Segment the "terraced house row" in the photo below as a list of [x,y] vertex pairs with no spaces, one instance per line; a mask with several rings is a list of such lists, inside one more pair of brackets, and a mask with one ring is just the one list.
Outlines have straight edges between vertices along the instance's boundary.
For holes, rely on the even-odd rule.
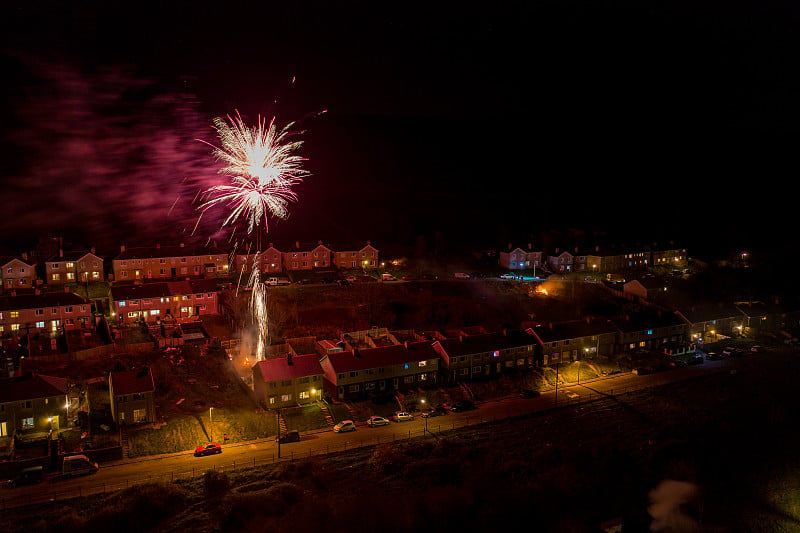
[[[380,265],[380,252],[370,241],[358,246],[334,246],[318,241],[314,243],[295,242],[282,244],[269,243],[265,250],[257,251],[241,247],[228,252],[213,245],[181,244],[126,248],[123,244],[107,270],[104,259],[95,249],[66,251],[60,248],[44,261],[25,253],[17,257],[0,257],[0,273],[3,291],[33,289],[46,285],[111,281],[181,280],[189,278],[221,278],[259,268],[261,272],[272,273],[334,268],[345,269],[374,269]],[[545,267],[554,272],[592,272],[605,273],[627,268],[645,268],[651,266],[685,266],[688,260],[688,250],[674,246],[629,248],[611,247],[603,251],[598,246],[589,251],[576,249],[569,251],[556,248],[548,255],[529,244],[524,247],[509,245],[507,249],[495,254],[499,265],[513,271]]]
[[557,323],[532,323],[521,328],[489,332],[480,327],[466,328],[444,332],[391,331],[381,328],[343,334],[340,339],[289,340],[284,344],[267,347],[267,359],[252,366],[254,392],[267,408],[279,408],[314,402],[324,392],[336,400],[355,400],[389,392],[435,384],[493,378],[545,366],[644,350],[677,356],[694,352],[699,341],[714,335],[734,335],[742,332],[744,324],[761,322],[760,318],[750,317],[743,311],[731,307],[724,309],[696,310],[686,311],[697,322],[692,322],[682,313],[650,309],[616,318],[576,320]]

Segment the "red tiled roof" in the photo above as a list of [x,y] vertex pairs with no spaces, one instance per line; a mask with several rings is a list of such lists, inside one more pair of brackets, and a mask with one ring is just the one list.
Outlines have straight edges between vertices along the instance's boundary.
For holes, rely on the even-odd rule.
[[354,356],[353,351],[347,351],[332,353],[327,356],[333,368],[337,373],[361,370],[371,368],[377,368],[432,359],[439,359],[439,354],[433,349],[431,341],[418,342],[405,344],[363,349],[357,350],[358,356]]
[[16,377],[0,379],[0,403],[53,397],[66,394],[67,386],[67,380],[59,377],[30,374]]
[[114,396],[129,394],[147,392],[152,392],[155,390],[153,377],[151,371],[148,367],[147,369],[128,371],[112,371],[110,377],[110,381]]
[[323,371],[318,359],[317,355],[306,355],[294,356],[291,358],[292,364],[288,364],[287,358],[283,357],[261,361],[255,365],[265,382],[284,380],[316,375],[322,375]]

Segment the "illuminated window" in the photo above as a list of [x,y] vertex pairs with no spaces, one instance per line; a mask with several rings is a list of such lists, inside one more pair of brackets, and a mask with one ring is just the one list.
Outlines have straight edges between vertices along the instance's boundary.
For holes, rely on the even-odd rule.
[[13,318],[18,318],[19,316],[19,312],[17,311],[11,311],[10,313],[10,317]]
[[59,273],[55,273],[52,275],[52,279],[55,281],[61,280],[60,279],[60,275]]

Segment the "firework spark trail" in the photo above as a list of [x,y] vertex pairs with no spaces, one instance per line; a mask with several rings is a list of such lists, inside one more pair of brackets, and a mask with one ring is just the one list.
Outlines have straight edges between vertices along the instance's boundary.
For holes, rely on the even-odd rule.
[[213,122],[221,143],[220,148],[201,140],[213,148],[214,157],[225,164],[218,173],[230,176],[230,184],[214,186],[207,191],[208,199],[200,206],[201,212],[224,203],[233,209],[223,223],[223,227],[244,217],[248,222],[248,233],[252,232],[262,219],[268,232],[267,214],[284,219],[288,214],[287,204],[298,199],[290,187],[300,182],[308,173],[300,167],[305,158],[294,154],[302,146],[302,141],[288,141],[294,122],[278,130],[273,119],[268,125],[260,116],[255,127],[249,128],[237,112],[236,119],[228,116],[227,120],[217,117]]
[[[298,200],[291,188],[309,173],[300,167],[305,158],[295,155],[303,141],[289,141],[293,122],[278,131],[273,117],[269,124],[259,116],[256,126],[249,129],[237,111],[235,119],[229,116],[225,119],[218,117],[213,122],[220,140],[220,147],[200,140],[213,148],[213,156],[225,164],[218,172],[230,178],[230,184],[213,186],[205,192],[205,199],[199,208],[202,214],[216,206],[227,206],[232,209],[221,226],[232,225],[241,220],[246,220],[248,224],[248,234],[252,234],[262,220],[268,233],[268,214],[283,219],[288,215],[287,204]],[[250,307],[257,329],[258,340],[256,351],[256,361],[262,360],[266,347],[268,335],[267,296],[258,265],[260,251],[256,251],[248,285],[251,290]]]

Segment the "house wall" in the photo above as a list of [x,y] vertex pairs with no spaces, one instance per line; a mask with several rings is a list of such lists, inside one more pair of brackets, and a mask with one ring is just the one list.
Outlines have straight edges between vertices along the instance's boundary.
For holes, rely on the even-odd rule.
[[66,330],[70,330],[93,327],[89,303],[76,305],[4,311],[0,312],[0,335],[5,336],[15,332],[26,333],[26,324],[31,326],[31,332],[52,333],[62,324]]
[[132,300],[124,300],[125,306],[120,305],[122,301],[114,300],[113,305],[117,316],[116,320],[118,324],[127,324],[143,319],[147,322],[155,322],[159,319],[164,320],[185,318],[194,316],[213,315],[218,314],[218,296],[216,292],[176,295],[167,297],[147,298]]
[[[43,432],[51,429],[66,428],[68,423],[65,405],[67,401],[66,395],[58,395],[45,398],[38,398],[9,402],[0,404],[0,431],[5,432],[1,436],[11,436],[15,430],[19,432]],[[51,424],[47,417],[52,417],[55,421]]]
[[[154,396],[153,392],[138,393],[123,395],[113,395],[111,404],[112,416],[116,423],[129,425],[143,423],[150,423],[155,422],[155,411]],[[143,419],[141,413],[137,416],[136,410],[143,411]]]
[[[218,255],[194,255],[174,257],[161,257],[114,260],[112,262],[115,281],[127,281],[151,279],[160,280],[208,277],[223,277],[228,275],[228,261],[226,253]],[[207,276],[206,264],[214,264],[214,276]]]

